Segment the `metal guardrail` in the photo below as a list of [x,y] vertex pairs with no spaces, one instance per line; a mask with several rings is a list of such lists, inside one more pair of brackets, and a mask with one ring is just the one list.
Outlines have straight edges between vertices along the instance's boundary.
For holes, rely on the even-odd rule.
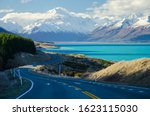
[[14,69],[12,69],[11,72],[13,76],[14,77],[18,77],[20,81],[21,87],[23,83],[21,74],[20,73],[20,69],[16,68]]

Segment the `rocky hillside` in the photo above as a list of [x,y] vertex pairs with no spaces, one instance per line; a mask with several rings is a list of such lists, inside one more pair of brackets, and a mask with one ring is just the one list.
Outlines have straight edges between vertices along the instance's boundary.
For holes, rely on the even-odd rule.
[[14,55],[13,59],[9,59],[5,65],[4,67],[5,69],[21,66],[28,65],[35,64],[35,63],[47,61],[51,59],[51,57],[47,54],[39,51],[38,50],[36,54],[24,53],[18,53]]
[[100,81],[113,82],[122,83],[126,84],[133,85],[143,86],[150,87],[150,60],[149,58],[145,59],[147,58],[143,59],[141,59],[130,61],[119,62],[112,65],[107,68],[100,71],[94,73],[90,75],[88,79],[93,80]]

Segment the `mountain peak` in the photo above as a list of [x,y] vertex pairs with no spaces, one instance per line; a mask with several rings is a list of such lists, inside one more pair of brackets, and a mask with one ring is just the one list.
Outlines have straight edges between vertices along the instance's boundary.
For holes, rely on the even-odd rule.
[[62,7],[57,7],[53,9],[48,11],[48,13],[61,14],[69,14],[69,11],[66,9]]

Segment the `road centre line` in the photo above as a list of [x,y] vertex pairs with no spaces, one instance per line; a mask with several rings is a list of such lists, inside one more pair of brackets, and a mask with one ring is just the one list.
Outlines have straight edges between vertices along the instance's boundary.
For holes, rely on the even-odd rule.
[[88,96],[93,99],[100,99],[100,98],[91,93],[87,91],[83,91],[82,93]]

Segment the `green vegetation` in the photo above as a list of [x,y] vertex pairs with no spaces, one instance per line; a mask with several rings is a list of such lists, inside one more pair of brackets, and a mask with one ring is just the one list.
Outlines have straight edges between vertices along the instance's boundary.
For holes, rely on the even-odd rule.
[[21,86],[20,79],[17,77],[13,77],[12,74],[11,70],[5,70],[7,71],[0,72],[0,99],[15,98],[16,98],[21,94],[23,93],[31,87],[31,82],[29,80],[25,79],[23,79],[23,83]]
[[31,39],[20,37],[22,36],[19,36],[12,34],[1,33],[0,36],[0,64],[2,61],[5,62],[10,58],[11,58],[15,55],[14,54],[21,52],[25,52],[33,54],[37,51],[36,50],[34,43]]
[[72,55],[60,54],[56,54],[56,56],[62,58],[63,60],[59,62],[52,64],[38,67],[34,70],[36,71],[53,74],[54,75],[58,75],[59,73],[58,69],[58,65],[61,64],[61,75],[64,76],[68,76],[80,78],[83,78],[89,76],[87,75],[92,73],[103,69],[106,68],[111,65],[115,63],[101,59],[89,58],[83,55],[76,55],[70,54]]
[[13,78],[14,81],[15,79],[16,83],[16,84],[12,86],[5,87],[1,87],[0,92],[0,99],[11,99],[16,98],[21,94],[23,93],[31,87],[31,82],[28,80],[23,79],[23,83],[22,87],[20,84],[20,80],[18,79]]
[[87,73],[91,73],[96,71],[101,70],[111,65],[112,64],[114,63],[107,61],[99,59],[89,58],[84,57],[86,58],[84,58],[80,57],[82,58],[76,57],[70,57],[70,59],[66,61],[63,62],[62,65],[63,63],[62,68],[62,75],[66,75],[76,77],[81,77],[85,75]]

